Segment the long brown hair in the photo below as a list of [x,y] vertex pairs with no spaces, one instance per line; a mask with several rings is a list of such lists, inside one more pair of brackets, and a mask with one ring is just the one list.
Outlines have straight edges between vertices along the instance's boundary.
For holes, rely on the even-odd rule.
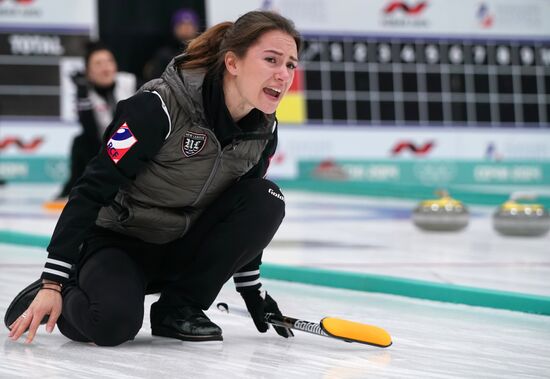
[[241,16],[234,22],[222,22],[210,28],[190,42],[186,50],[185,58],[180,67],[184,69],[197,69],[202,68],[208,71],[215,70],[219,73],[223,72],[225,54],[231,50],[238,58],[243,58],[250,46],[254,44],[264,33],[274,30],[285,32],[295,40],[299,52],[301,47],[301,38],[292,21],[276,13],[265,11],[251,11]]

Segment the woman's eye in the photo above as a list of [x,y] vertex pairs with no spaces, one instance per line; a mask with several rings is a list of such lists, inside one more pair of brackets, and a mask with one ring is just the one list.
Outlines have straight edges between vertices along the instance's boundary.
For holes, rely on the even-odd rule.
[[293,63],[288,63],[287,65],[287,69],[288,68],[293,70],[296,69],[297,66]]
[[275,63],[276,62],[275,58],[271,57],[267,57],[266,59],[265,57],[265,60],[271,63]]

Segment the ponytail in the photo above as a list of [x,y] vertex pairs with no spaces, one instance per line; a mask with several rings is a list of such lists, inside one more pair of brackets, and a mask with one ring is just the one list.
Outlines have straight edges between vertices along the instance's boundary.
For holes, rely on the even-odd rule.
[[215,66],[218,61],[221,44],[227,31],[233,24],[233,22],[222,22],[208,29],[203,33],[197,37],[191,40],[186,50],[186,58],[181,67],[184,69],[193,69],[204,68],[209,69]]

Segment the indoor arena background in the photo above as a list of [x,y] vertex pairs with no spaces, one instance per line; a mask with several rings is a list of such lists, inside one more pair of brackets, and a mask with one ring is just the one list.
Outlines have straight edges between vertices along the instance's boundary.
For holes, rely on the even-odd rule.
[[[44,206],[55,197],[68,174],[71,141],[79,132],[72,75],[83,68],[84,44],[91,39],[100,39],[113,49],[120,71],[132,72],[142,84],[144,67],[149,58],[170,39],[170,17],[179,8],[192,8],[199,16],[200,30],[255,9],[272,10],[292,19],[305,39],[294,83],[278,110],[279,146],[267,176],[279,184],[286,198],[286,218],[265,254],[261,270],[266,288],[275,294],[285,315],[316,321],[330,315],[383,327],[392,335],[393,345],[385,350],[300,333],[292,340],[283,340],[274,334],[259,335],[249,319],[211,309],[207,314],[224,329],[225,342],[201,345],[150,337],[147,311],[144,327],[135,340],[113,349],[69,342],[57,330],[50,336],[42,330],[33,346],[8,340],[4,326],[0,334],[0,377],[82,378],[103,377],[142,377],[389,378],[535,378],[550,377],[550,234],[544,232],[550,206],[550,0],[230,0],[184,1],[0,0],[0,314],[19,290],[39,276],[59,211]],[[423,203],[433,211],[445,192],[467,210],[466,226],[452,230],[429,231],[412,221]],[[511,198],[523,214],[511,226],[519,231],[532,221],[543,229],[536,237],[505,234],[495,228],[495,213]],[[243,307],[231,283],[227,283],[218,300]]]

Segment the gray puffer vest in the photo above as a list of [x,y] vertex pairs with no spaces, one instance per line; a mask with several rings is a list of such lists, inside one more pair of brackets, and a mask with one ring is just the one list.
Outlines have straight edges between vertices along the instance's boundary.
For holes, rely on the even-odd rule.
[[[152,243],[167,243],[183,236],[205,208],[216,198],[243,175],[258,163],[267,144],[267,139],[257,140],[237,140],[222,149],[213,131],[209,128],[205,119],[202,97],[202,85],[204,78],[204,72],[177,70],[172,61],[160,79],[156,79],[145,84],[139,91],[147,91],[156,92],[164,102],[171,121],[171,130],[159,152],[145,167],[131,184],[120,189],[111,205],[101,208],[96,222],[99,226]],[[267,116],[266,122],[257,132],[272,133],[275,122],[274,116]]]

